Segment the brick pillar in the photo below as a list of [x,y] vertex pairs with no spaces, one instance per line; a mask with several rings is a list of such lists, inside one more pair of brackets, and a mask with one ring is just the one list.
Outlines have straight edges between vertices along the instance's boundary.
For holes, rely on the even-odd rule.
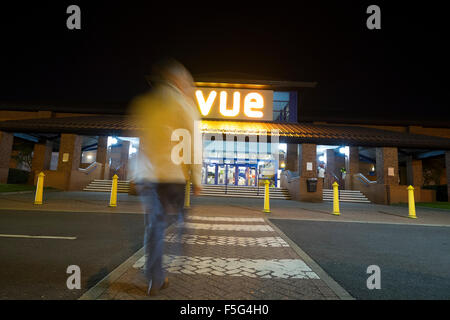
[[122,145],[120,151],[120,162],[121,166],[119,172],[120,172],[119,177],[119,179],[123,180],[127,180],[128,162],[130,145],[130,141],[122,141]]
[[377,183],[381,184],[390,185],[394,185],[394,186],[399,184],[398,161],[398,151],[396,147],[381,147],[376,149],[376,165],[377,179]]
[[423,175],[422,160],[414,160],[412,156],[408,156],[406,170],[407,168],[407,184],[416,187],[422,187],[423,183]]
[[448,202],[450,202],[450,150],[448,151],[446,151],[445,156],[446,177],[447,182],[447,186]]
[[297,172],[298,170],[298,145],[296,144],[288,143],[287,146],[286,161],[286,165],[285,169],[293,172]]
[[346,170],[347,172],[345,182],[345,188],[349,190],[353,190],[353,175],[359,173],[359,147],[349,147],[349,156],[346,162]]
[[96,162],[102,164],[102,169],[100,175],[100,179],[105,179],[105,174],[107,159],[107,141],[108,137],[106,136],[99,136],[98,139],[97,151],[96,156]]
[[82,137],[78,135],[72,134],[61,134],[59,153],[58,166],[58,171],[63,172],[66,178],[64,185],[64,189],[68,191],[70,186],[71,172],[78,169],[80,165],[81,157],[81,153]]
[[5,132],[0,131],[0,183],[5,184],[7,183],[8,176],[9,170],[9,166],[11,155],[13,143],[13,133]]
[[50,168],[51,159],[53,147],[53,141],[48,140],[37,143],[35,143],[33,151],[32,166],[29,181],[32,185],[35,175],[45,170],[49,170]]
[[[300,176],[310,178],[317,177],[317,165],[316,144],[299,144],[298,149],[299,173]],[[308,163],[310,163],[310,170],[308,170]]]
[[317,182],[317,187],[316,192],[307,192],[307,178],[317,178],[317,163],[316,144],[300,144],[298,147],[298,154],[299,176],[299,201],[316,202],[321,202],[323,198],[322,194],[323,186],[323,179],[319,178]]

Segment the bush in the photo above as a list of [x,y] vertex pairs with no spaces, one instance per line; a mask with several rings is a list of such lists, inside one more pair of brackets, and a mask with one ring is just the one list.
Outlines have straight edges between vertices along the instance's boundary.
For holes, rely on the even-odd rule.
[[30,172],[23,170],[12,168],[9,169],[9,170],[7,182],[9,184],[24,184],[28,183],[28,179],[30,174]]

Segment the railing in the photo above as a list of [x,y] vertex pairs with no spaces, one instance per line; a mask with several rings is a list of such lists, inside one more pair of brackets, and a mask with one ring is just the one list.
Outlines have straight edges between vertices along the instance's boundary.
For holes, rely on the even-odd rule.
[[97,166],[100,163],[94,162],[93,163],[88,166],[89,167],[83,168],[78,168],[78,171],[82,172],[86,174],[90,174]]
[[299,177],[299,172],[297,171],[294,172],[289,170],[285,170],[284,173],[287,177],[288,181],[290,181],[291,180]]
[[360,173],[353,175],[356,177],[367,186],[369,186],[373,184],[374,184],[378,183],[376,181],[372,181],[368,179],[361,173]]
[[[339,185],[339,189],[343,189],[344,187],[344,186],[341,182],[342,178],[341,180],[334,172],[331,172],[331,175],[338,184]],[[330,183],[333,184],[333,181]]]
[[110,166],[109,173],[111,177],[115,175],[116,175],[120,176],[119,172],[122,167],[124,167],[124,163],[120,164],[119,166],[113,167]]

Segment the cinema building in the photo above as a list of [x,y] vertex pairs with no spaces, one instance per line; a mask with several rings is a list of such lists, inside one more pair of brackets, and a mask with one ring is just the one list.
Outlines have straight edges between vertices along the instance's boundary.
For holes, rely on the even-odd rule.
[[[248,77],[230,77],[205,75],[196,77],[196,101],[202,117],[201,130],[203,148],[202,157],[202,181],[205,195],[239,197],[261,197],[263,180],[270,180],[273,197],[315,202],[330,200],[329,193],[333,182],[338,182],[343,200],[389,204],[407,201],[407,185],[414,185],[416,202],[449,201],[450,157],[450,127],[428,127],[404,124],[382,124],[327,122],[320,119],[306,121],[302,116],[302,96],[315,88],[317,83],[267,80],[253,80]],[[125,115],[126,106],[116,113],[102,109],[76,107],[63,109],[44,106],[15,106],[3,105],[0,110],[0,183],[36,183],[38,173],[44,172],[46,186],[69,191],[108,191],[113,174],[119,175],[120,191],[133,193],[132,175],[139,152],[139,127]]]

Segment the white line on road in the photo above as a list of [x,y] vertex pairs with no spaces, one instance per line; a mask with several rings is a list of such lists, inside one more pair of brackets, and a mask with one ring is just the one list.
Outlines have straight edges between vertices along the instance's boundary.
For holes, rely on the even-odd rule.
[[189,223],[184,223],[184,227],[190,229],[216,230],[231,231],[274,231],[270,226],[266,225],[238,225],[230,224],[232,225],[216,224],[209,224],[195,223],[191,223],[187,222]]
[[76,237],[72,237],[54,236],[40,236],[26,235],[22,235],[4,234],[0,234],[0,237],[9,238],[20,238],[39,239],[49,239],[68,240],[75,240],[77,239]]
[[264,218],[252,218],[226,217],[206,216],[186,216],[187,219],[195,220],[210,221],[234,222],[264,222]]

